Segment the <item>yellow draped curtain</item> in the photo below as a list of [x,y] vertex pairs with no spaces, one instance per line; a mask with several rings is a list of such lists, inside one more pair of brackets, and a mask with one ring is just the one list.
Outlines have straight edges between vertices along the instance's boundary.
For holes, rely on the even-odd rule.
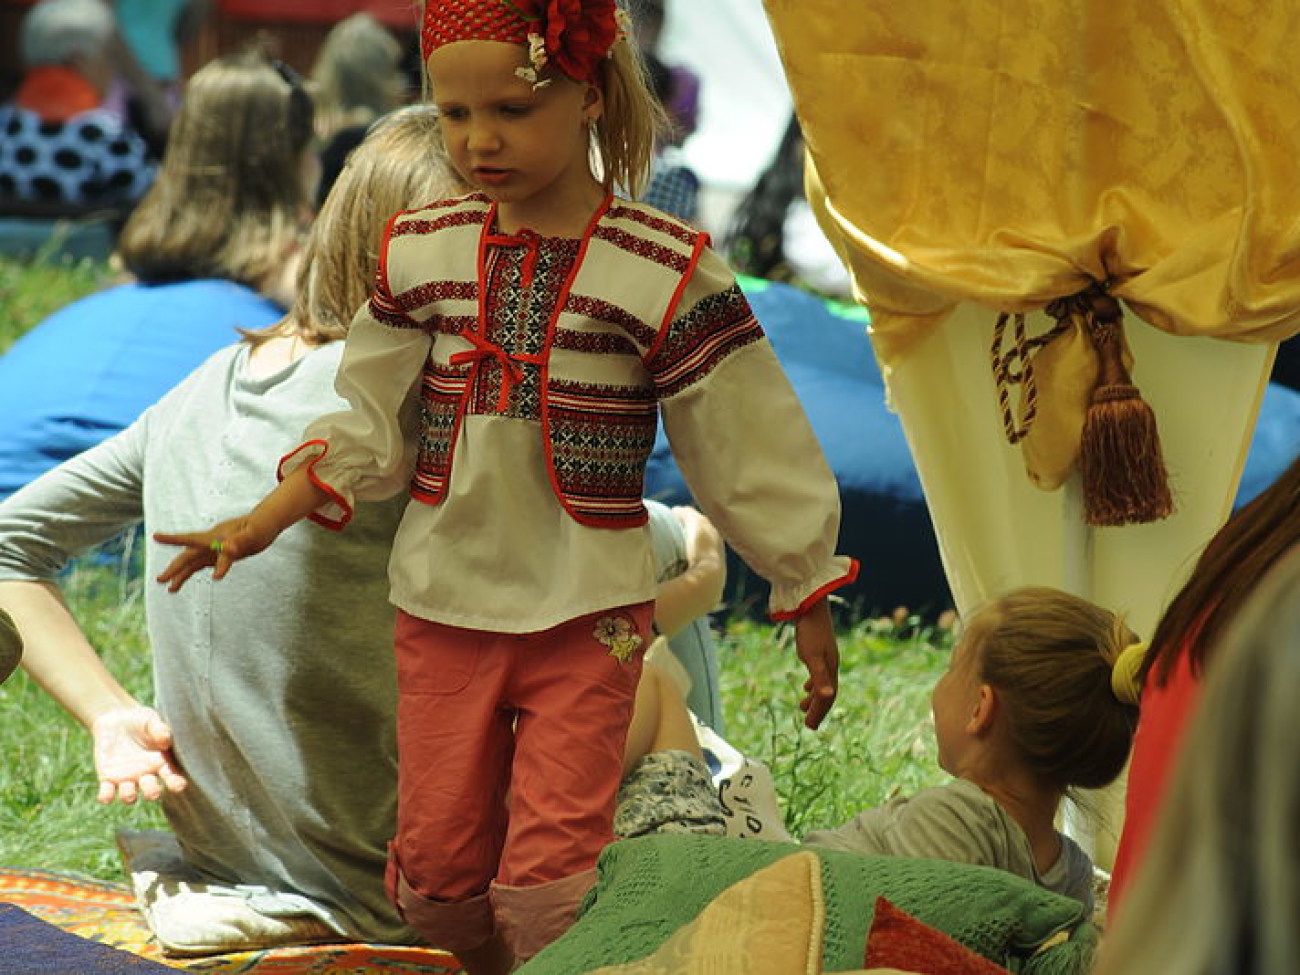
[[965,0],[961,3],[902,3],[870,0],[765,0],[809,149],[811,196],[821,198],[823,223],[851,266],[858,290],[873,310],[873,342],[886,368],[964,300],[1005,311],[1028,311],[1101,281],[1144,321],[1169,333],[1274,342],[1300,331],[1300,4],[1283,0]]

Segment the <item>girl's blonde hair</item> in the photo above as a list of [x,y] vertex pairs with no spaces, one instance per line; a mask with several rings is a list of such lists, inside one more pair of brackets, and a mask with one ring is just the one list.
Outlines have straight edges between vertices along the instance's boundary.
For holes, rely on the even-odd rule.
[[290,68],[250,52],[219,58],[204,66],[189,80],[157,178],[125,224],[116,251],[128,270],[145,283],[221,277],[260,289],[272,279],[296,245],[310,202],[301,176],[304,153],[312,150],[313,102]]
[[1120,701],[1112,689],[1111,670],[1120,653],[1137,639],[1118,615],[1083,599],[1049,587],[1025,587],[1009,592],[983,608],[974,619],[973,636],[980,680],[994,688],[1007,716],[1007,729],[1012,747],[1038,779],[1065,792],[1072,788],[1100,788],[1117,778],[1129,756],[1138,708]]
[[[652,87],[644,57],[628,37],[616,41],[602,64],[599,84],[604,100],[604,110],[595,128],[592,151],[597,172],[607,189],[618,188],[633,198],[640,197],[648,182],[657,144],[670,128],[668,115]],[[422,64],[422,98],[427,102],[433,95],[426,62]],[[419,18],[423,21],[425,2],[417,2]]]
[[358,12],[337,23],[329,32],[314,63],[310,78],[316,109],[317,135],[323,140],[342,127],[367,124],[400,105],[406,98],[406,80],[401,68],[402,48],[396,37],[369,13]]
[[351,154],[323,204],[304,246],[295,299],[284,325],[247,335],[255,343],[277,334],[294,333],[312,345],[345,338],[353,316],[369,295],[378,265],[381,240],[387,222],[397,212],[460,193],[462,189],[446,159],[438,129],[436,111],[430,106],[409,106],[379,119]]
[[635,199],[642,194],[648,181],[657,143],[668,130],[669,123],[666,111],[651,87],[644,59],[638,49],[625,37],[615,43],[608,58],[603,62],[600,85],[604,99],[604,111],[595,128],[595,153],[603,181],[607,188],[617,187]]

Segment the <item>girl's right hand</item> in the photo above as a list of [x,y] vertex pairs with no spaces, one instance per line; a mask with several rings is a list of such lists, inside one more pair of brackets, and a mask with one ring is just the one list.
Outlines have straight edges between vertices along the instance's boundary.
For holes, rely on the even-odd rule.
[[235,561],[257,554],[273,542],[278,533],[250,514],[218,523],[208,530],[191,533],[154,533],[154,540],[162,544],[185,547],[156,578],[158,582],[167,584],[169,592],[177,592],[191,576],[202,569],[210,566],[214,567],[213,578],[219,580],[225,576]]

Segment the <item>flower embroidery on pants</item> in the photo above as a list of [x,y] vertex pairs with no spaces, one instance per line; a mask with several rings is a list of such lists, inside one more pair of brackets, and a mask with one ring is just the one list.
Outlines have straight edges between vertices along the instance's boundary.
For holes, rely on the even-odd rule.
[[641,645],[643,641],[628,618],[621,616],[604,616],[597,621],[593,634],[596,640],[609,648],[609,654],[621,663],[626,663]]

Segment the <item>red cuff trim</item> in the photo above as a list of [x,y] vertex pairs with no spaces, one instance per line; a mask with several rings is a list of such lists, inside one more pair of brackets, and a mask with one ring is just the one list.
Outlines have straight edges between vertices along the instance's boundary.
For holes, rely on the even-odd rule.
[[833,591],[855,581],[859,575],[860,564],[857,559],[851,557],[849,571],[843,576],[820,587],[802,601],[794,610],[770,613],[769,618],[774,622],[781,622],[796,619],[804,614],[817,602]]
[[318,524],[335,531],[342,530],[352,519],[353,509],[341,494],[318,477],[315,471],[315,465],[326,456],[329,450],[328,441],[318,439],[305,442],[283,457],[277,466],[277,481],[284,480],[284,467],[291,459],[304,450],[313,447],[322,447],[321,453],[307,463],[308,475],[311,482],[330,497],[331,501],[343,510],[343,516],[338,519],[331,519],[314,511],[306,515],[308,519]]

